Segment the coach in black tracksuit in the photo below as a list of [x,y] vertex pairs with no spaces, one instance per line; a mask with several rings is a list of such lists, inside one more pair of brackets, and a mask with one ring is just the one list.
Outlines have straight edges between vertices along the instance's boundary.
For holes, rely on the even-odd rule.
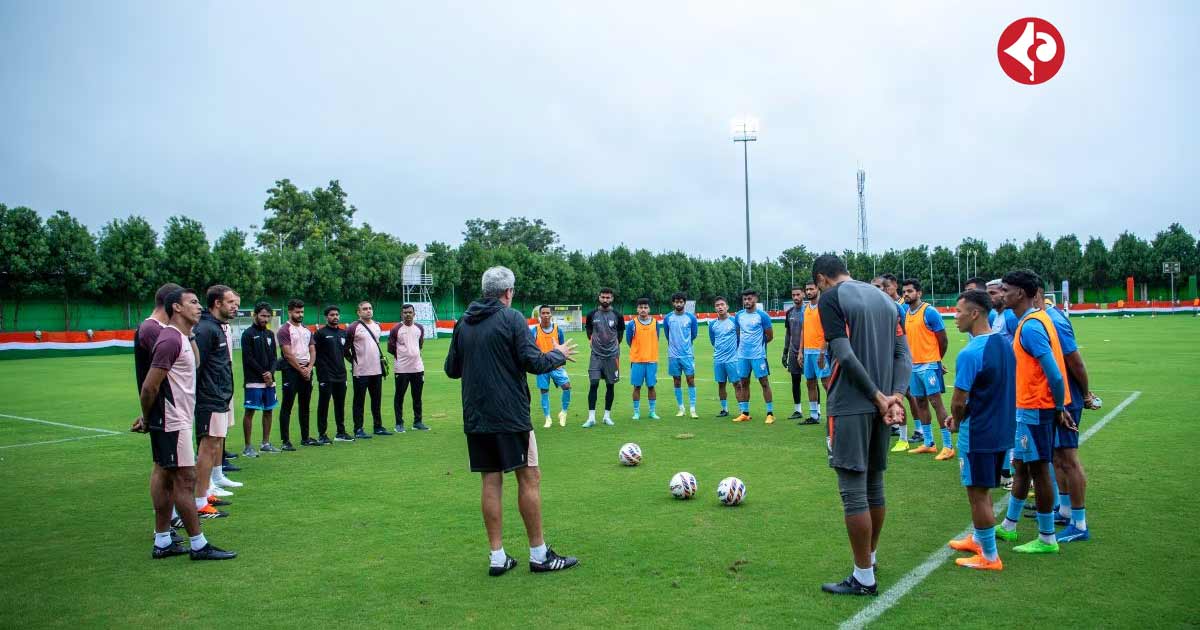
[[311,343],[314,347],[315,363],[318,386],[318,399],[317,420],[318,442],[329,445],[330,441],[327,435],[329,403],[333,399],[336,430],[335,438],[339,441],[353,441],[353,437],[348,434],[345,427],[344,408],[346,389],[346,374],[344,354],[347,338],[347,332],[340,328],[340,309],[336,306],[330,305],[325,308],[326,325],[314,332]]

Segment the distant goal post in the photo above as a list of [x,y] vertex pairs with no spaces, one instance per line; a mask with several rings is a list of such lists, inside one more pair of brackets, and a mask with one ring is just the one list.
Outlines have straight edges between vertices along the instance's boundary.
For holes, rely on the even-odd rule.
[[[253,309],[239,309],[234,319],[230,322],[233,341],[234,349],[240,349],[241,336],[244,330],[253,326],[254,322]],[[272,309],[271,315],[267,325],[268,329],[273,330],[278,330],[281,323],[281,309]]]
[[[571,305],[549,305],[552,313],[552,318],[562,331],[583,331],[583,320],[582,305],[578,304]],[[531,318],[538,319],[540,315],[536,306],[531,314]]]

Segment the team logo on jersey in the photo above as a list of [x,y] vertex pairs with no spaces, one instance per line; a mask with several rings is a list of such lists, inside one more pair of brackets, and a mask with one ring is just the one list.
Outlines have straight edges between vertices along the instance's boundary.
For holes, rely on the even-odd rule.
[[1008,76],[1016,82],[1028,85],[1041,84],[1053,78],[1062,66],[1065,55],[1065,44],[1059,31],[1048,21],[1033,17],[1019,19],[1010,24],[1001,34],[997,46],[997,53],[1000,66]]

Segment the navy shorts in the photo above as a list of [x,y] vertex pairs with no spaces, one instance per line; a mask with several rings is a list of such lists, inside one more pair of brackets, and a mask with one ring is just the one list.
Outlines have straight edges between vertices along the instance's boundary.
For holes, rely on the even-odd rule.
[[[1056,422],[1054,409],[1034,410],[1038,415],[1039,421],[1036,425],[1018,421],[1016,427],[1016,442],[1013,454],[1014,460],[1020,460],[1027,463],[1036,462],[1052,462],[1052,448],[1054,443]],[[1026,413],[1029,410],[1019,410],[1017,414]]]
[[246,387],[244,390],[244,408],[254,410],[272,410],[278,406],[275,387],[253,388]]
[[[1071,431],[1061,426],[1056,424],[1054,447],[1056,449],[1077,449],[1079,446],[1079,431]],[[1076,408],[1068,409],[1077,428],[1079,429],[1082,416],[1083,406]]]
[[1000,486],[999,479],[1007,457],[1007,451],[987,453],[960,453],[958,457],[960,466],[960,474],[962,485],[966,487],[996,488]]

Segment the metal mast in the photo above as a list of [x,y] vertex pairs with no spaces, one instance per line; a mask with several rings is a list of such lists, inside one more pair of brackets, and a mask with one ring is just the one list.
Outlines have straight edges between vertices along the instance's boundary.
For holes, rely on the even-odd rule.
[[858,214],[858,235],[857,239],[860,253],[865,254],[869,251],[868,233],[866,209],[865,196],[865,179],[866,175],[864,170],[860,168],[857,171]]

